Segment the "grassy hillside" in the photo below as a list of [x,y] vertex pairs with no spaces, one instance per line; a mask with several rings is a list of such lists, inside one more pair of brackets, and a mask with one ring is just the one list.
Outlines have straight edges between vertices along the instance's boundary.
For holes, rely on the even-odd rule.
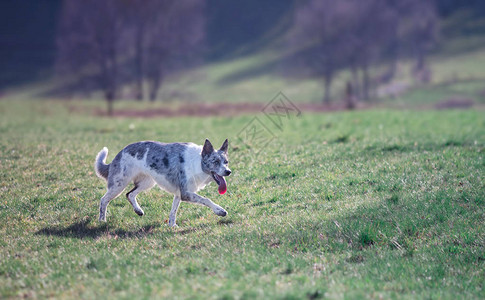
[[[240,132],[253,116],[224,118],[108,119],[68,113],[64,105],[54,102],[18,101],[0,100],[0,188],[2,195],[0,206],[0,298],[45,297],[68,298],[99,298],[109,296],[120,298],[199,298],[203,299],[260,298],[310,299],[327,298],[484,298],[485,256],[485,188],[483,179],[485,136],[485,116],[480,111],[372,111],[330,114],[305,114],[300,118],[285,119],[283,130],[279,131],[261,114],[256,115],[277,137],[264,148],[246,146],[237,141]],[[110,149],[108,161],[127,143],[147,139],[202,142],[207,136],[217,145],[229,137],[232,175],[228,178],[229,191],[225,196],[218,195],[213,183],[201,193],[225,208],[230,215],[221,219],[204,207],[182,203],[178,216],[179,228],[172,230],[165,224],[171,205],[171,196],[156,188],[138,197],[146,215],[138,218],[123,195],[108,206],[108,223],[97,223],[98,202],[105,190],[105,184],[95,176],[92,166],[95,154],[105,145]]]
[[[121,101],[116,104],[115,108],[126,108],[142,110],[155,108],[178,103],[189,103],[193,102],[208,103],[228,102],[235,103],[247,102],[264,104],[271,100],[280,90],[295,103],[320,103],[324,92],[322,84],[318,78],[297,78],[285,77],[281,70],[281,55],[269,52],[256,54],[218,63],[207,64],[196,69],[172,77],[167,80],[160,93],[162,100],[154,103],[141,103],[130,101]],[[485,64],[485,49],[460,54],[450,55],[443,57],[438,55],[431,58],[433,73],[433,82],[428,85],[415,85],[410,76],[410,62],[401,63],[395,84],[408,87],[403,91],[394,97],[387,96],[371,103],[376,106],[391,108],[432,108],[438,103],[453,99],[469,99],[474,102],[476,106],[483,106],[485,102],[485,72],[481,66]],[[58,87],[59,83],[54,80],[47,80],[8,91],[3,95],[3,99],[18,100],[27,98],[42,99],[64,99],[63,95],[59,96],[50,92]],[[343,72],[337,78],[333,87],[335,101],[342,99],[344,86],[349,74]],[[99,107],[98,101],[89,101],[83,104],[70,102],[71,106],[78,106]],[[92,93],[90,100],[102,100],[102,93]],[[131,93],[128,85],[124,90],[127,95]],[[78,96],[73,97],[86,100],[85,96]]]
[[[295,4],[292,0],[278,1],[272,0],[264,4],[253,0],[242,3],[223,4],[218,1],[208,1],[207,30],[207,63],[198,68],[169,76],[164,84],[159,96],[162,102],[180,101],[219,102],[251,102],[266,103],[280,90],[295,102],[319,103],[323,97],[323,80],[319,78],[307,78],[296,76],[285,61],[289,48],[284,39],[291,25],[292,13]],[[431,107],[435,104],[453,98],[468,98],[480,105],[485,102],[485,72],[482,67],[485,63],[485,27],[478,3],[443,3],[439,2],[438,9],[441,18],[441,35],[429,61],[433,69],[432,84],[425,86],[416,85],[410,75],[410,60],[401,62],[395,85],[408,87],[395,98],[383,97],[379,101],[387,107]],[[21,4],[10,1],[2,12],[5,25],[2,31],[6,38],[0,42],[4,45],[0,58],[6,66],[0,72],[0,97],[65,99],[66,95],[58,91],[65,83],[50,77],[54,58],[56,18],[60,8],[60,1],[54,1],[48,5],[43,5],[41,11],[35,2]],[[343,98],[345,82],[350,78],[348,72],[339,72],[333,87],[333,97],[336,102]],[[31,23],[19,22],[16,13],[38,16]],[[131,100],[134,95],[133,86],[127,85],[122,90],[123,98]],[[377,76],[383,66],[375,66],[372,76]],[[102,94],[98,92],[91,95],[92,99],[102,99]],[[87,95],[75,95],[75,98],[85,99]]]
[[[295,103],[320,103],[324,93],[322,79],[297,76],[285,61],[289,50],[283,39],[289,22],[288,12],[282,13],[290,6],[287,0],[279,6],[283,16],[279,22],[272,20],[278,16],[273,15],[268,19],[276,22],[272,26],[270,21],[260,25],[267,29],[261,32],[262,36],[251,44],[240,40],[246,47],[235,42],[227,56],[220,56],[218,60],[210,60],[200,67],[169,76],[164,83],[159,95],[160,100],[156,104],[118,103],[115,107],[129,107],[133,109],[149,109],[176,102],[199,102],[203,103],[222,102],[242,103],[240,102],[266,103],[281,91]],[[442,35],[439,43],[429,58],[432,71],[432,82],[427,85],[416,84],[410,74],[412,62],[406,59],[400,63],[396,80],[383,90],[390,90],[405,86],[395,97],[385,96],[371,104],[389,108],[432,108],[438,103],[453,99],[467,99],[475,102],[475,106],[482,106],[485,102],[485,72],[482,66],[485,65],[485,44],[484,27],[481,17],[468,10],[461,10],[446,17],[442,22]],[[68,96],[60,91],[66,82],[46,76],[45,80],[41,80],[18,87],[7,88],[0,93],[0,97],[10,99],[34,98],[39,99],[64,99]],[[336,102],[343,98],[345,84],[349,77],[349,72],[343,71],[336,76],[332,89],[333,98]],[[16,77],[15,72],[32,73],[21,67],[4,69],[0,77],[7,79]],[[221,7],[210,20],[211,32],[220,27],[215,15],[223,14],[231,5]],[[124,99],[132,100],[134,94],[132,85],[125,85],[121,92]],[[212,36],[215,48],[228,46],[214,42],[227,34],[232,37],[231,30],[244,30],[235,26],[219,37]],[[385,66],[375,66],[371,72],[374,77],[381,73]],[[101,91],[90,94],[90,99],[101,100],[102,95]],[[87,96],[78,94],[74,98],[86,100]],[[245,9],[250,10],[251,5],[259,5],[252,0]],[[250,22],[242,17],[238,22]],[[23,60],[30,66],[36,63]],[[253,18],[257,16],[247,16]]]
[[[194,102],[209,103],[226,102],[239,103],[243,102],[266,103],[281,91],[296,103],[320,103],[324,93],[322,81],[318,78],[288,76],[291,70],[285,70],[284,58],[285,52],[268,49],[258,53],[206,64],[194,69],[167,78],[160,92],[161,100],[154,104],[118,103],[115,107],[129,107],[135,109],[143,109],[163,106],[167,103],[182,102]],[[405,87],[395,97],[385,96],[371,104],[386,107],[431,108],[438,103],[451,99],[468,99],[474,102],[476,107],[485,104],[485,72],[482,67],[485,63],[485,48],[477,46],[467,51],[459,41],[460,47],[454,41],[444,45],[443,51],[438,52],[430,57],[430,64],[432,68],[432,82],[427,85],[416,84],[410,75],[411,61],[404,61],[399,65],[397,77],[392,84],[383,89],[387,90],[396,87]],[[65,99],[65,96],[56,92],[64,84],[56,80],[48,78],[43,81],[8,90],[2,96],[10,100],[27,98],[48,99]],[[335,102],[343,98],[345,84],[349,77],[348,72],[341,72],[336,78],[332,88]],[[126,85],[121,92],[127,100],[133,95],[132,86]],[[90,99],[102,99],[102,93],[92,93]],[[86,99],[86,95],[74,95],[75,99]],[[381,73],[380,68],[375,67],[373,74]],[[455,48],[460,50],[447,51]]]

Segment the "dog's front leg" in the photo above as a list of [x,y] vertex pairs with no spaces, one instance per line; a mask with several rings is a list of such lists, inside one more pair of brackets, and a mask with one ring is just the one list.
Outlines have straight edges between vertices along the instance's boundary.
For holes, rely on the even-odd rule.
[[214,203],[209,199],[201,196],[195,193],[189,192],[185,192],[181,194],[181,200],[183,201],[195,203],[199,204],[204,205],[212,209],[215,214],[219,216],[223,216],[223,217],[227,215],[227,213],[223,208],[218,205]]
[[176,227],[176,217],[177,211],[179,207],[181,199],[180,200],[180,196],[176,195],[175,195],[173,200],[172,207],[169,217],[169,226],[172,227]]

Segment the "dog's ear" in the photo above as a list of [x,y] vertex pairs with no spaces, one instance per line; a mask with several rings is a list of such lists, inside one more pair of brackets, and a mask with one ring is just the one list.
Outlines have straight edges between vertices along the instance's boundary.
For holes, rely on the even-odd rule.
[[222,145],[220,149],[220,151],[222,151],[227,154],[228,150],[228,139],[226,139]]
[[214,149],[211,143],[208,139],[206,139],[203,147],[202,154],[203,157],[211,154],[214,150]]

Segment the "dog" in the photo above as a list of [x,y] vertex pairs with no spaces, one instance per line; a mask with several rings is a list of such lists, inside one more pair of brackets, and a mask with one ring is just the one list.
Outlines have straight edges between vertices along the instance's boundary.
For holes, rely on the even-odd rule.
[[130,182],[134,182],[134,188],[125,195],[137,215],[143,216],[144,212],[137,202],[136,198],[139,193],[150,189],[156,184],[164,190],[174,195],[172,206],[169,216],[169,226],[176,227],[176,215],[181,201],[204,205],[212,209],[215,214],[222,217],[227,215],[227,211],[209,199],[195,193],[213,181],[217,182],[219,194],[224,194],[227,190],[227,184],[224,177],[230,175],[231,171],[228,167],[228,140],[226,139],[219,150],[215,150],[207,138],[203,146],[190,143],[164,143],[153,141],[144,141],[131,144],[118,153],[110,164],[106,164],[108,150],[105,146],[97,155],[95,162],[95,169],[97,176],[107,181],[107,191],[100,201],[99,214],[99,222],[106,222],[106,212],[109,202],[119,196]]

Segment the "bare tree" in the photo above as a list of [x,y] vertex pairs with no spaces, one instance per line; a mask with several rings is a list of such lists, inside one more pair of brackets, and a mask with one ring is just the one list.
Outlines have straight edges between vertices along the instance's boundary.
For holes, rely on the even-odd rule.
[[297,49],[296,58],[312,70],[313,75],[322,76],[324,81],[324,93],[323,102],[327,104],[330,102],[331,92],[331,85],[336,72],[341,68],[345,58],[345,38],[342,34],[346,29],[349,12],[348,1],[319,0],[321,1],[311,1],[302,6],[297,10],[295,18],[295,29],[291,36],[291,42]]
[[[371,99],[371,92],[377,84],[388,82],[393,78],[396,71],[398,57],[405,45],[413,45],[415,54],[417,58],[416,70],[425,75],[425,53],[434,39],[436,26],[436,14],[433,0],[341,0],[337,1],[325,0],[309,0],[299,7],[295,15],[295,29],[291,37],[291,43],[297,50],[297,56],[312,70],[314,75],[323,76],[325,92],[324,102],[328,103],[330,99],[330,87],[333,79],[341,69],[350,69],[352,76],[351,80],[354,94],[360,99],[367,100]],[[387,71],[375,78],[371,77],[370,70],[373,64],[384,61],[391,61],[390,66]]]
[[120,50],[119,43],[123,28],[123,21],[120,14],[117,0],[105,0],[101,1],[93,0],[78,1],[74,0],[65,0],[63,5],[57,42],[58,48],[58,66],[62,73],[79,74],[83,71],[91,77],[96,84],[103,92],[108,105],[108,114],[112,114],[113,108],[113,102],[117,96],[119,85]]
[[127,0],[128,17],[131,29],[130,34],[130,40],[126,43],[134,46],[133,56],[136,93],[136,98],[140,100],[143,98],[143,81],[149,81],[149,99],[154,101],[166,75],[179,67],[193,61],[192,57],[200,55],[205,33],[205,0],[186,0],[182,1],[160,0]]
[[135,83],[135,99],[140,101],[143,100],[144,60],[144,50],[145,30],[149,27],[152,20],[156,15],[156,2],[149,0],[144,1],[136,0],[125,0],[124,15],[129,25],[129,33],[126,35],[127,39],[125,45],[133,46],[133,51],[131,54],[133,62],[133,76]]
[[438,35],[438,19],[435,2],[432,0],[404,0],[401,4],[403,14],[403,18],[400,29],[403,41],[412,46],[412,51],[415,57],[416,61],[413,71],[414,75],[421,81],[426,82],[430,82],[431,72],[426,62],[426,56],[429,51],[436,42]]
[[199,59],[205,35],[205,2],[200,0],[186,0],[182,1],[170,1],[158,5],[163,5],[166,13],[165,17],[156,19],[154,25],[150,30],[146,32],[148,36],[146,46],[147,56],[146,67],[147,71],[146,76],[150,83],[149,92],[149,98],[152,102],[155,100],[164,78],[168,72],[182,67]]
[[108,104],[108,114],[112,113],[114,100],[119,96],[119,91],[123,84],[134,81],[136,90],[135,99],[143,99],[143,84],[146,80],[150,85],[149,98],[154,100],[161,85],[164,75],[191,60],[200,52],[205,30],[205,0],[186,0],[182,1],[160,0],[86,0],[82,1],[64,0],[58,34],[58,69],[65,74],[74,74],[83,77],[84,82],[91,81],[93,88],[101,89]]
[[[351,0],[352,12],[354,13],[349,17],[347,30],[346,34],[348,39],[348,60],[353,71],[355,80],[354,85],[359,86],[361,91],[360,98],[364,100],[370,99],[370,90],[372,86],[372,82],[370,74],[370,69],[371,65],[383,57],[385,51],[393,41],[395,31],[397,26],[395,10],[390,8],[387,1],[383,0]],[[361,82],[358,81],[357,69],[361,70],[362,77]]]
[[[323,76],[325,89],[324,102],[328,103],[330,99],[330,89],[333,78],[340,69],[349,67],[353,75],[353,85],[356,90],[362,90],[363,98],[368,100],[369,96],[370,80],[369,69],[375,58],[379,56],[385,43],[389,40],[389,36],[394,24],[394,16],[384,0],[341,0],[337,1],[325,0],[313,0],[306,3],[297,11],[295,19],[295,30],[292,43],[303,49],[298,52],[306,61],[308,66],[318,75]],[[358,83],[358,69],[362,70],[362,85]]]

